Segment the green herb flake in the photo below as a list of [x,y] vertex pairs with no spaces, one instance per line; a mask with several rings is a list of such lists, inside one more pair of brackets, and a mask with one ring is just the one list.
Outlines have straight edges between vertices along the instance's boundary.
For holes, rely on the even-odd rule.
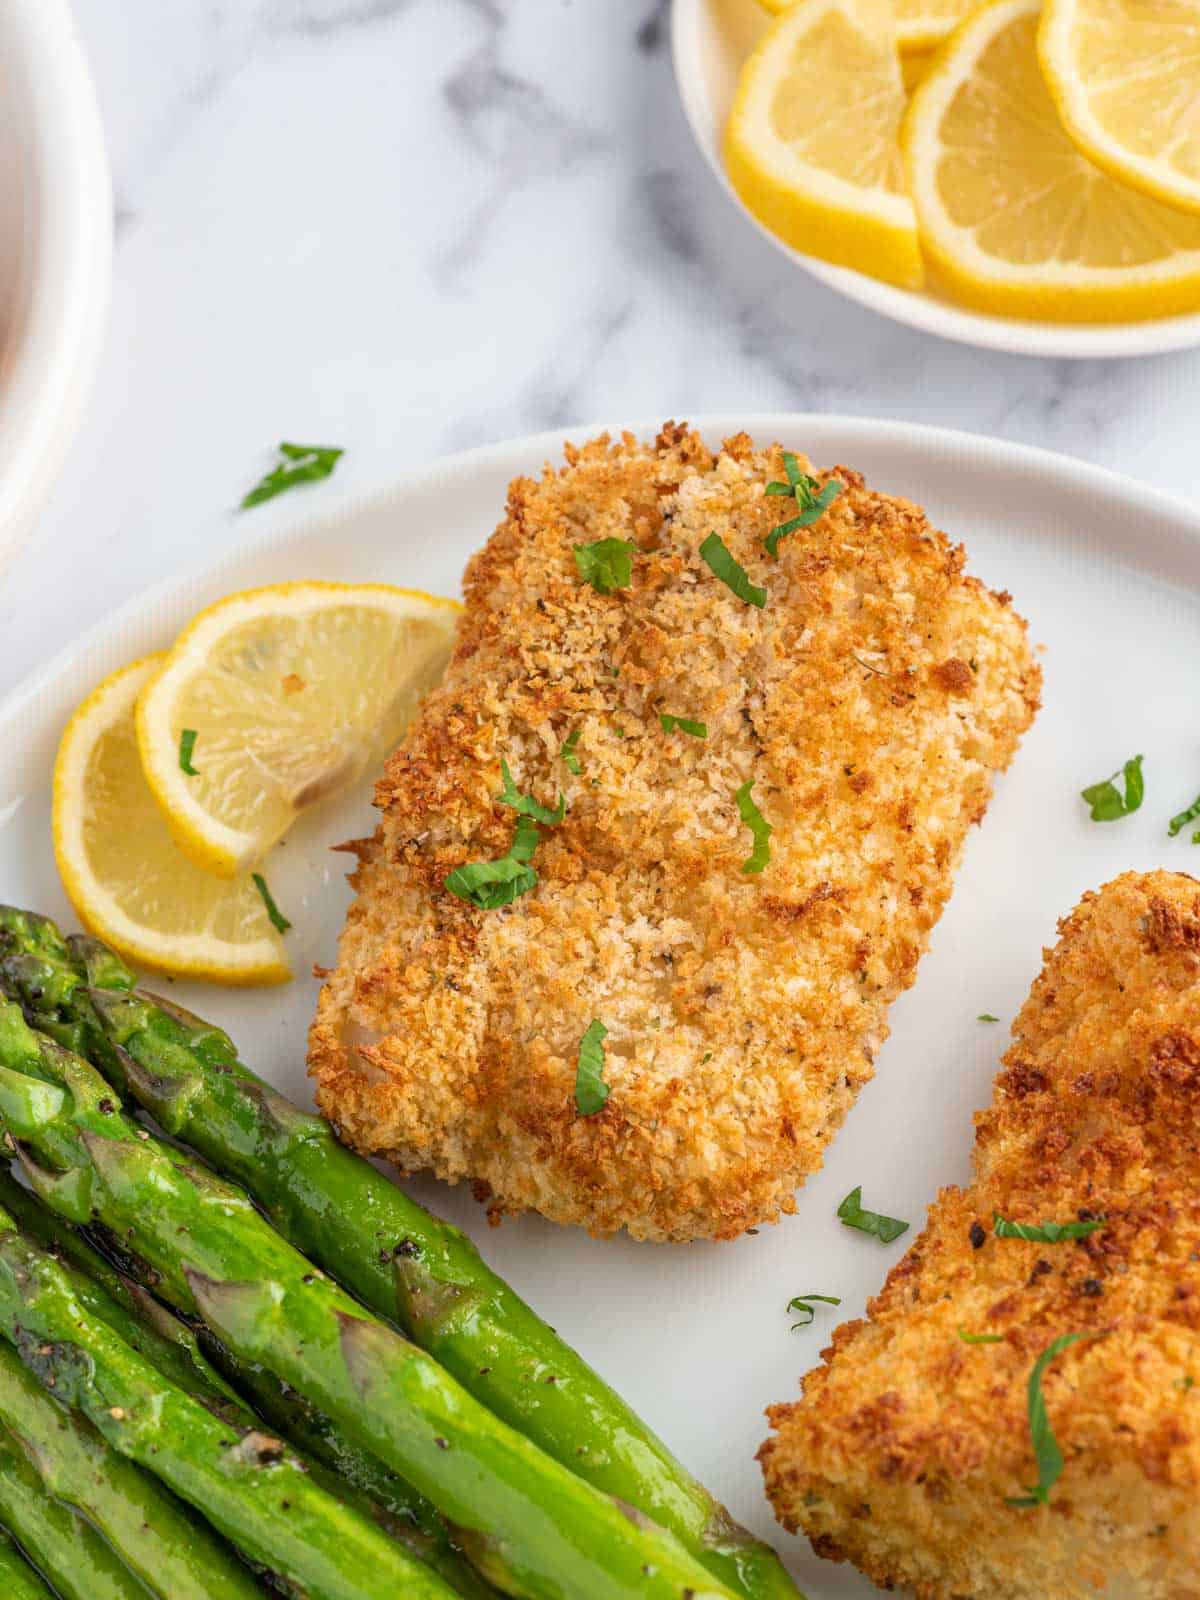
[[701,1064],[705,1064],[713,1058],[713,1052],[710,1050],[704,1053]]
[[197,730],[191,729],[185,729],[181,731],[179,747],[179,766],[184,775],[193,776],[199,775],[192,762],[193,755],[197,738]]
[[798,1320],[791,1325],[790,1332],[811,1325],[815,1317],[814,1303],[818,1302],[834,1306],[841,1305],[841,1298],[817,1294],[804,1294],[793,1297],[787,1304],[786,1310],[797,1314]]
[[[1089,805],[1091,820],[1101,822],[1116,820],[1136,812],[1140,807],[1144,799],[1143,755],[1137,755],[1124,763],[1123,768],[1106,779],[1081,791],[1082,799]],[[1114,780],[1123,775],[1124,795],[1118,789]]]
[[577,744],[581,735],[581,729],[575,728],[560,747],[560,755],[567,768],[575,775],[580,775],[582,769],[578,758],[574,753]]
[[746,572],[732,555],[719,535],[713,532],[700,545],[699,554],[716,577],[726,584],[735,595],[746,603],[762,609],[765,605],[768,591],[752,584]]
[[1178,1390],[1185,1393],[1191,1390],[1195,1386],[1196,1380],[1192,1375],[1188,1374],[1173,1381],[1173,1386]]
[[245,495],[240,504],[240,509],[249,509],[303,484],[328,478],[333,472],[344,451],[340,448],[281,442],[277,449],[283,459]]
[[535,851],[539,837],[535,823],[523,816],[519,816],[509,853],[495,861],[466,864],[453,870],[444,880],[444,886],[448,891],[479,909],[489,910],[501,908],[537,886],[537,872],[528,865]]
[[982,1023],[994,1024],[1000,1021],[1000,1017],[987,1013],[982,1013],[978,1015],[976,1020]]
[[577,1110],[581,1116],[591,1116],[602,1110],[609,1097],[610,1089],[602,1078],[605,1062],[603,1043],[608,1031],[600,1019],[594,1019],[583,1034],[578,1051],[575,1093]]
[[[1168,825],[1168,833],[1170,837],[1175,837],[1186,824],[1200,818],[1200,795],[1190,805],[1171,819]],[[1193,833],[1192,840],[1193,844],[1197,842],[1197,835]]]
[[972,1333],[959,1326],[956,1336],[963,1342],[970,1345],[982,1345],[1004,1342],[1004,1335],[997,1333]]
[[608,593],[631,586],[632,564],[631,553],[638,548],[633,542],[610,537],[592,543],[573,546],[574,557],[580,576],[600,593]]
[[506,760],[501,759],[501,770],[504,787],[498,798],[499,802],[511,807],[521,815],[548,826],[558,825],[563,820],[566,810],[565,797],[560,793],[557,807],[551,809],[538,802],[531,796],[517,790]]
[[262,874],[255,872],[252,876],[252,880],[262,899],[269,919],[276,930],[281,935],[289,931],[292,925],[281,913]]
[[693,720],[667,713],[660,713],[659,719],[664,732],[669,733],[676,729],[697,739],[706,739],[708,733],[707,726],[704,722]]
[[1105,1218],[1061,1223],[1046,1220],[1039,1224],[1023,1224],[1006,1219],[998,1213],[994,1213],[994,1235],[998,1238],[1015,1238],[1027,1241],[1051,1244],[1086,1238],[1104,1226]]
[[790,452],[783,452],[783,459],[787,482],[772,481],[766,485],[765,492],[768,496],[782,496],[793,498],[800,509],[798,515],[777,525],[764,541],[769,554],[777,559],[779,542],[789,534],[817,522],[845,487],[838,480],[831,480],[822,488],[816,479],[801,470],[796,456]]
[[1046,1504],[1051,1490],[1063,1471],[1064,1459],[1049,1422],[1042,1386],[1043,1374],[1056,1357],[1079,1340],[1096,1336],[1099,1330],[1087,1330],[1062,1335],[1052,1341],[1035,1361],[1027,1383],[1027,1415],[1033,1453],[1039,1469],[1039,1482],[1029,1488],[1027,1495],[1018,1497],[1006,1497],[1006,1503],[1020,1508]]
[[741,865],[744,873],[760,873],[770,861],[770,838],[773,828],[764,818],[754,802],[751,794],[754,780],[749,780],[736,791],[736,801],[741,820],[750,828],[754,841],[754,846],[751,856]]
[[845,1225],[876,1237],[883,1243],[890,1243],[907,1231],[910,1226],[908,1222],[864,1209],[861,1204],[862,1189],[859,1185],[849,1193],[837,1208],[837,1216]]

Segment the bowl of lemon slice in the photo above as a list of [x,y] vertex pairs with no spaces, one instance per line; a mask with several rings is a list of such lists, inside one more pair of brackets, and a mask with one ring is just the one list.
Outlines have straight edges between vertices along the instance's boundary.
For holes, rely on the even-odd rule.
[[811,274],[872,309],[926,331],[988,348],[1046,356],[1091,357],[1139,355],[1200,344],[1200,2],[1193,0],[883,0],[674,0],[672,39],[677,82],[692,131],[716,175],[762,231]]

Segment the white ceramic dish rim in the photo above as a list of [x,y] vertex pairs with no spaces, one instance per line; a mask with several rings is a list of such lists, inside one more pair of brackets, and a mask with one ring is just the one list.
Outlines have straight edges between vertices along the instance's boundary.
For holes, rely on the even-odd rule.
[[1007,353],[1066,359],[1123,358],[1163,353],[1200,345],[1200,312],[1146,321],[1103,325],[1078,325],[999,317],[965,309],[931,295],[905,290],[860,273],[803,255],[772,234],[746,209],[728,181],[721,158],[705,82],[701,43],[705,0],[673,0],[671,34],[674,76],[688,125],[701,152],[725,194],[756,230],[786,257],[832,289],[892,320],[946,339]]
[[[936,448],[966,464],[985,462],[1061,484],[1066,481],[1073,490],[1125,503],[1138,522],[1129,535],[1129,549],[1139,548],[1143,561],[1146,541],[1161,535],[1158,553],[1168,564],[1200,562],[1200,511],[1180,498],[1084,460],[1025,444],[929,425],[829,413],[701,413],[687,422],[708,439],[744,430],[761,439],[806,429],[845,436],[858,448],[882,442],[892,447]],[[0,700],[0,723],[30,704],[82,653],[87,653],[96,663],[97,677],[123,663],[111,651],[139,615],[161,616],[173,598],[188,591],[197,580],[215,577],[224,567],[243,563],[248,554],[264,555],[272,546],[289,544],[300,526],[313,531],[332,530],[367,507],[389,500],[418,485],[429,489],[518,452],[530,459],[558,459],[565,439],[580,440],[627,429],[640,437],[653,437],[659,422],[614,422],[581,424],[488,444],[437,458],[343,500],[334,509],[316,513],[300,499],[275,502],[260,532],[214,560],[201,557],[131,599],[65,647]]]
[[5,79],[20,101],[23,231],[20,274],[11,312],[15,326],[5,351],[0,399],[0,569],[15,552],[50,490],[68,447],[100,349],[109,297],[112,249],[112,193],[101,118],[80,38],[67,0],[8,0],[0,30],[5,56]]

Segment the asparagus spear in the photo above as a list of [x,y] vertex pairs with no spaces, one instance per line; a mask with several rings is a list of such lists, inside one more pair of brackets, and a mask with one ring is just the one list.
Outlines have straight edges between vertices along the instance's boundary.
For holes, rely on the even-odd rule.
[[374,1518],[383,1529],[441,1576],[465,1600],[496,1600],[498,1591],[471,1567],[454,1546],[448,1528],[434,1507],[397,1475],[355,1442],[289,1385],[278,1380],[266,1368],[237,1360],[209,1331],[201,1329],[199,1338],[215,1364],[242,1390],[264,1420],[309,1459],[316,1462],[317,1479]]
[[[470,1567],[454,1546],[449,1530],[435,1508],[407,1483],[348,1437],[302,1396],[262,1366],[239,1361],[203,1324],[193,1329],[169,1311],[134,1276],[144,1265],[121,1251],[109,1235],[97,1240],[98,1248],[44,1208],[16,1183],[0,1175],[0,1204],[8,1207],[25,1233],[106,1288],[113,1299],[145,1324],[126,1338],[175,1383],[237,1427],[255,1427],[262,1418],[296,1449],[319,1485],[369,1517],[467,1600],[494,1600],[496,1591]],[[182,1360],[162,1359],[164,1340],[179,1346]],[[104,1319],[120,1333],[123,1327],[107,1314]],[[7,1204],[15,1196],[20,1210]]]
[[401,1594],[425,1600],[446,1600],[453,1592],[368,1521],[312,1482],[306,1467],[275,1437],[257,1429],[239,1432],[174,1385],[103,1322],[86,1316],[62,1263],[22,1236],[9,1216],[0,1211],[0,1330],[15,1343],[25,1364],[58,1399],[81,1410],[116,1451],[147,1468],[198,1509],[254,1562],[311,1600],[371,1600]]
[[52,1399],[8,1343],[0,1342],[0,1420],[39,1477],[44,1493],[78,1512],[97,1530],[150,1594],[165,1600],[251,1600],[263,1591],[226,1545],[153,1478],[109,1448],[93,1427]]
[[148,1600],[148,1591],[82,1516],[49,1496],[23,1449],[9,1432],[0,1425],[0,1519],[15,1536],[35,1567],[52,1585],[62,1600]]
[[40,1198],[68,1219],[102,1221],[159,1274],[158,1290],[177,1308],[198,1314],[241,1360],[265,1364],[434,1502],[455,1528],[467,1555],[491,1583],[527,1600],[681,1600],[731,1595],[666,1533],[582,1481],[482,1408],[426,1355],[336,1287],[270,1227],[242,1192],[155,1139],[120,1113],[108,1085],[89,1064],[25,1024],[18,1006],[0,1001],[0,1117]]
[[[429,1502],[345,1436],[302,1397],[263,1368],[241,1363],[203,1327],[194,1330],[164,1307],[131,1273],[141,1266],[124,1255],[110,1259],[71,1226],[47,1210],[0,1166],[0,1206],[9,1212],[25,1236],[59,1258],[86,1312],[101,1318],[167,1378],[236,1428],[258,1427],[260,1417],[298,1450],[320,1485],[376,1522],[468,1600],[494,1600],[495,1593],[454,1548],[446,1525]],[[111,1239],[101,1242],[113,1251]]]
[[489,1268],[464,1233],[435,1218],[366,1161],[340,1145],[322,1118],[300,1110],[250,1073],[223,1031],[162,1000],[132,992],[134,977],[104,945],[87,937],[66,941],[48,919],[0,906],[0,947],[6,937],[12,953],[0,961],[0,986],[19,997],[33,1017],[73,1048],[91,1056],[122,1093],[137,1100],[171,1133],[198,1149],[214,1166],[245,1185],[282,1233],[381,1315],[395,1320],[476,1398],[576,1474],[639,1509],[668,1529],[728,1587],[756,1600],[784,1600],[798,1593],[773,1550],[738,1526],[626,1403]]
[[193,1333],[145,1290],[120,1273],[69,1226],[60,1222],[0,1166],[0,1205],[28,1238],[45,1250],[58,1255],[82,1308],[91,1317],[105,1322],[174,1385],[197,1397],[233,1427],[253,1425],[256,1420],[237,1394],[206,1361]]
[[0,1526],[0,1589],[8,1600],[53,1600],[51,1592],[32,1566],[26,1560],[12,1537]]

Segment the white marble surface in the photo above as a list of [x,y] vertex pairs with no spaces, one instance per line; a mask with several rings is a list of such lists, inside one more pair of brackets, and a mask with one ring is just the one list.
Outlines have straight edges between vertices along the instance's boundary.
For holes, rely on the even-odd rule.
[[718,190],[691,145],[672,89],[664,0],[125,0],[77,0],[106,118],[118,201],[115,288],[107,347],[83,426],[38,533],[0,584],[0,691],[127,597],[184,562],[252,535],[255,516],[229,512],[280,436],[340,444],[349,451],[335,481],[308,496],[314,511],[413,462],[509,435],[601,417],[649,418],[739,407],[834,411],[925,420],[1033,442],[1108,463],[1183,495],[1196,492],[1200,351],[1127,363],[1064,363],[1000,357],[936,341],[876,318],[793,271],[753,233]]

